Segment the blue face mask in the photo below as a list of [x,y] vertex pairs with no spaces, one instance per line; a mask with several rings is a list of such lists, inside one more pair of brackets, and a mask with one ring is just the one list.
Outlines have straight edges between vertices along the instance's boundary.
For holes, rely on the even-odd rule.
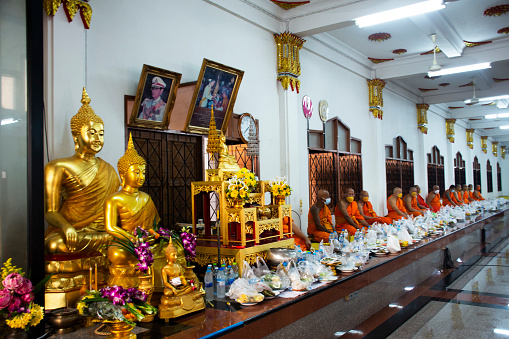
[[327,205],[330,204],[331,200],[331,198],[327,198],[325,201],[326,206]]

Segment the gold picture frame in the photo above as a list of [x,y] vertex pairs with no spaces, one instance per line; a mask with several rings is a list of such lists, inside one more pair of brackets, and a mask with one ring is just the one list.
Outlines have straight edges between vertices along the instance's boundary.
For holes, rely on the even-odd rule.
[[244,73],[245,72],[207,59],[204,59],[190,105],[186,123],[186,131],[201,134],[207,134],[210,122],[210,115],[211,107],[213,104],[216,124],[225,133],[232,113],[236,98]]
[[177,89],[179,86],[182,75],[178,73],[148,65],[144,64],[142,69],[134,103],[129,121],[129,126],[163,130],[168,129],[171,113],[175,102]]

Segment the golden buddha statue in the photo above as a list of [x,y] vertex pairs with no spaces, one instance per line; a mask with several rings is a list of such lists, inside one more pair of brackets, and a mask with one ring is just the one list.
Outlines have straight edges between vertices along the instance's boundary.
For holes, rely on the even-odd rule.
[[218,168],[230,171],[236,171],[240,170],[240,168],[236,160],[235,156],[230,155],[229,152],[228,148],[226,144],[226,138],[223,132],[221,132],[220,137],[220,142],[219,147],[220,145],[219,158],[219,163]]
[[[130,136],[127,149],[125,153],[119,160],[117,165],[119,174],[121,179],[122,187],[120,191],[108,196],[104,204],[105,227],[108,234],[120,239],[124,239],[128,238],[134,241],[133,232],[138,225],[146,230],[153,229],[154,221],[158,224],[160,219],[155,206],[150,196],[146,193],[139,190],[145,180],[145,174],[146,162],[136,151],[132,140],[132,136]],[[137,286],[139,273],[136,270],[137,259],[132,254],[113,244],[109,246],[107,255],[110,262],[110,277],[108,281],[108,285],[117,285],[128,288]]]
[[177,262],[179,260],[178,256],[178,252],[170,238],[170,241],[165,251],[167,263],[161,270],[161,274],[164,285],[163,295],[160,302],[158,316],[162,319],[166,319],[178,317],[186,314],[200,310],[205,308],[203,294],[200,290],[201,285],[191,267],[184,270]]
[[[89,268],[97,265],[101,268],[105,266],[106,260],[98,250],[109,242],[109,235],[105,233],[103,207],[106,196],[119,190],[120,182],[114,169],[110,164],[96,156],[104,145],[104,127],[103,120],[95,114],[90,105],[90,98],[83,87],[82,105],[78,112],[71,120],[71,130],[75,145],[75,154],[71,157],[53,160],[46,165],[44,174],[45,186],[44,198],[45,206],[45,219],[49,225],[45,234],[46,272],[54,274],[46,286],[46,305],[47,309],[65,306],[67,301],[72,302],[73,298],[79,296],[79,289],[88,278]],[[99,271],[100,280],[104,282],[104,274]],[[77,296],[68,297],[71,291]],[[48,292],[55,293],[48,299]]]

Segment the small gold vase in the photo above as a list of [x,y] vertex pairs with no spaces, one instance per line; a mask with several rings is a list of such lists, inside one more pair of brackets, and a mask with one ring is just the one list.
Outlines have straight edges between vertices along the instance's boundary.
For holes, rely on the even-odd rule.
[[107,336],[107,339],[136,339],[136,335],[131,332],[133,328],[133,326],[128,324],[127,323],[118,321],[119,322],[113,322],[109,323],[110,329],[110,335]]
[[282,195],[278,195],[277,197],[276,195],[276,204],[280,205],[284,205],[285,203],[285,199],[286,197]]
[[243,208],[244,204],[244,200],[243,199],[235,198],[237,199],[232,199],[232,202],[233,208]]
[[[150,304],[151,298],[154,290],[152,274],[150,273],[139,277],[139,284],[138,289],[143,292],[147,295],[147,299],[146,302]],[[155,319],[153,314],[151,315],[145,315],[145,318],[142,319],[141,322],[151,322]]]

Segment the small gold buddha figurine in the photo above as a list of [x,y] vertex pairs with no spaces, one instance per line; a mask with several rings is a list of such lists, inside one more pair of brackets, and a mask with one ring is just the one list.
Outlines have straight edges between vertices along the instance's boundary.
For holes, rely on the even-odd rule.
[[221,132],[220,137],[220,143],[219,160],[219,164],[218,169],[233,170],[237,171],[241,169],[240,168],[236,160],[235,156],[230,155],[226,143],[226,138],[223,132]]
[[[105,227],[108,234],[119,239],[124,239],[128,238],[134,240],[133,232],[138,225],[145,230],[149,230],[153,229],[154,221],[158,224],[160,219],[155,206],[151,198],[147,193],[138,190],[143,185],[145,180],[146,161],[138,154],[134,147],[131,134],[125,154],[119,160],[117,165],[122,185],[121,190],[108,196],[104,204]],[[108,258],[110,262],[110,277],[108,281],[108,285],[118,285],[127,288],[136,286],[138,282],[137,276],[140,274],[136,270],[137,259],[133,255],[114,244],[108,247]]]
[[[200,288],[200,284],[194,272],[185,270],[177,263],[178,257],[178,252],[170,238],[170,241],[165,251],[167,263],[161,270],[161,275],[163,279],[164,286],[163,295],[160,303],[158,316],[162,319],[166,319],[178,317],[186,314],[200,310],[205,308],[204,300]],[[190,284],[192,280],[193,285]]]

